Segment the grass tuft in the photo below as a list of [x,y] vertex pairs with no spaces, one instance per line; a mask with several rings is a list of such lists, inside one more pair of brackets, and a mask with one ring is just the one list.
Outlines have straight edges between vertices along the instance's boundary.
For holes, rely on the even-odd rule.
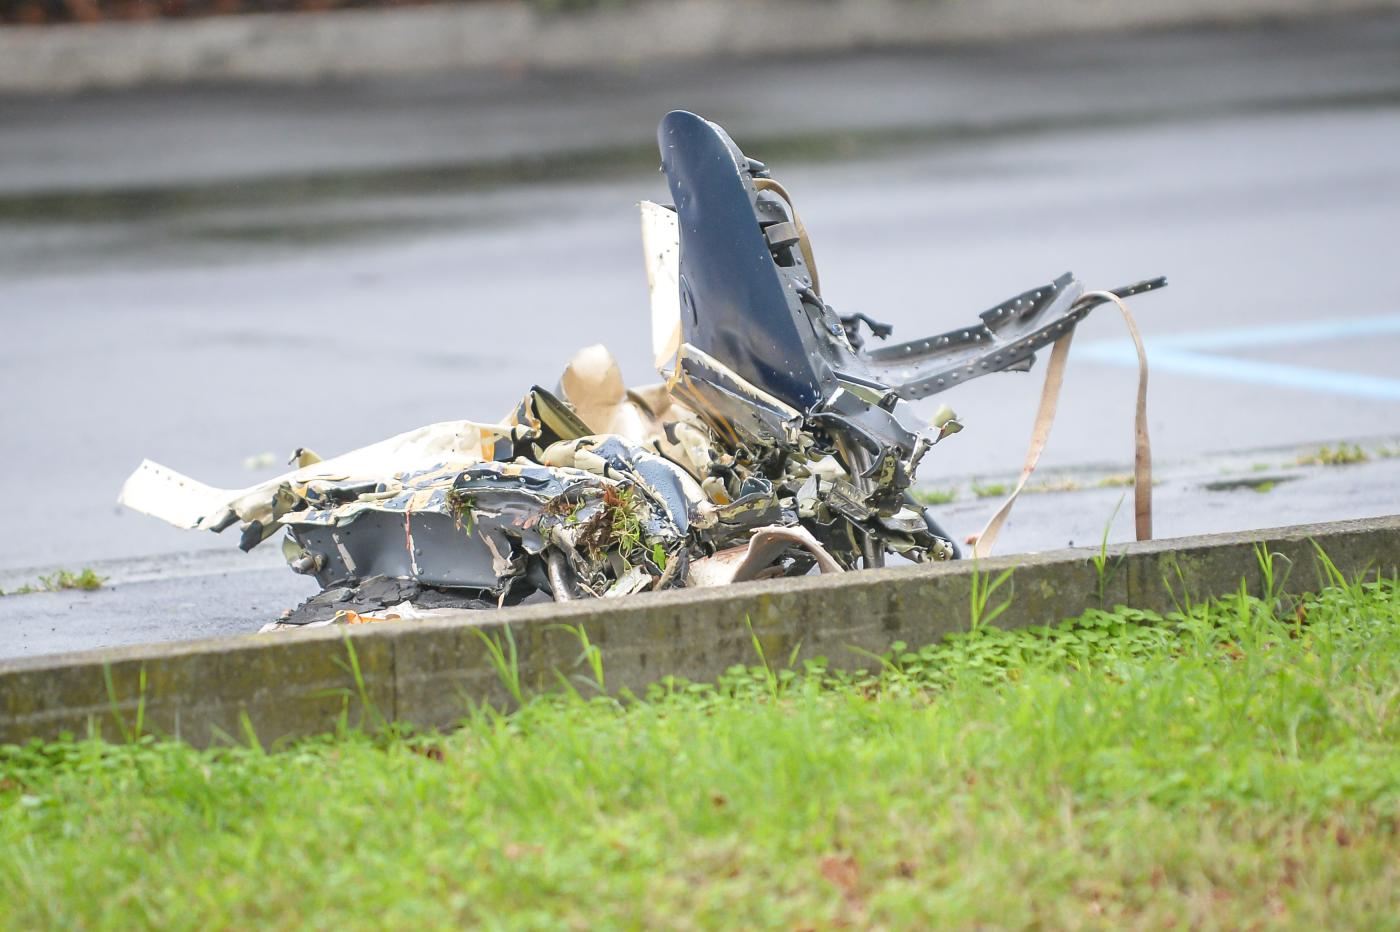
[[1314,452],[1300,456],[1297,460],[1298,465],[1312,465],[1335,466],[1356,464],[1368,461],[1370,457],[1365,450],[1358,445],[1350,445],[1343,443],[1334,448],[1324,445]]
[[1044,493],[1062,493],[1079,491],[1082,487],[1079,482],[1071,478],[1061,478],[1033,484],[1029,484],[1025,487],[1024,492],[1033,494]]
[[947,489],[918,488],[911,490],[912,497],[920,504],[930,506],[952,503],[957,497],[956,489],[951,488]]
[[65,590],[75,590],[92,591],[100,588],[107,582],[107,577],[99,576],[90,568],[85,568],[77,574],[67,570],[59,570],[52,574],[39,576],[37,584],[25,584],[15,589],[7,591],[0,588],[0,596],[29,594],[39,592],[53,592]]

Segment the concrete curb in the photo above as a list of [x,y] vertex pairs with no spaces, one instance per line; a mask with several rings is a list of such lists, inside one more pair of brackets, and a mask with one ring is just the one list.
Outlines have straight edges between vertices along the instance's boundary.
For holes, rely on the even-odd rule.
[[306,81],[357,76],[479,68],[548,69],[627,66],[645,62],[723,56],[835,52],[873,46],[912,46],[1197,25],[1235,24],[1400,8],[1400,0],[1079,0],[823,0],[647,0],[583,12],[543,13],[524,1],[483,2],[315,15],[269,14],[191,20],[38,27],[0,27],[0,92],[36,92],[198,81]]
[[[342,718],[361,725],[376,715],[425,727],[446,727],[462,717],[469,701],[507,702],[509,698],[489,658],[485,637],[504,645],[507,629],[517,649],[520,679],[528,689],[546,689],[579,670],[579,643],[563,625],[582,625],[601,650],[609,688],[640,690],[669,674],[697,681],[711,680],[735,664],[755,663],[747,618],[769,658],[827,656],[835,666],[856,667],[871,663],[849,647],[881,653],[895,640],[921,645],[968,626],[972,578],[1014,568],[1011,608],[997,620],[1003,628],[1051,624],[1099,602],[1093,550],[1074,549],[1042,554],[994,558],[977,567],[967,562],[761,582],[714,590],[683,590],[602,601],[530,606],[439,621],[318,630],[109,650],[0,663],[0,743],[84,733],[92,722],[111,738],[141,713],[146,729],[205,744],[241,734],[245,718],[264,742],[327,732]],[[1167,612],[1184,599],[1198,600],[1237,591],[1242,579],[1257,593],[1260,583],[1257,544],[1278,555],[1283,592],[1315,590],[1322,576],[1314,540],[1347,577],[1370,572],[1395,574],[1400,566],[1400,516],[1114,546],[1107,551],[1116,569],[1107,576],[1103,602]]]

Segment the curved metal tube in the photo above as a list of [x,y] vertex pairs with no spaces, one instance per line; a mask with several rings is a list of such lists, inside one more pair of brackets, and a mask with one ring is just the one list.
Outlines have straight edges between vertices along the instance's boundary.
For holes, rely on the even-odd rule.
[[554,600],[558,602],[575,601],[579,596],[574,575],[563,552],[556,549],[549,549],[546,559],[547,574]]

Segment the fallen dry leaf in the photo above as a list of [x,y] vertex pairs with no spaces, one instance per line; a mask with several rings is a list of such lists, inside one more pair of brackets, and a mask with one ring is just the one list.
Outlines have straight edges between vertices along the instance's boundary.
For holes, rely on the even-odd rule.
[[823,878],[837,887],[846,895],[850,896],[854,893],[859,881],[859,865],[853,855],[840,856],[829,855],[822,858],[819,868]]

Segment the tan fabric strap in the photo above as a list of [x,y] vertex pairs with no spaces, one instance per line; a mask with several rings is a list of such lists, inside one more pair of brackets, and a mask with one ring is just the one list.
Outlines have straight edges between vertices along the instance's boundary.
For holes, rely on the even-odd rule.
[[812,278],[812,288],[819,296],[821,292],[819,277],[810,240],[805,227],[795,207],[794,201],[782,184],[771,178],[753,178],[756,190],[761,191],[770,190],[777,194],[786,202],[791,213],[798,236],[798,244],[805,264]]
[[[1055,342],[1046,371],[1046,377],[1027,453],[1017,485],[980,533],[968,539],[976,559],[988,556],[1015,503],[1037,466],[1053,424],[1073,333],[1072,331]],[[1134,472],[1135,528],[1138,541],[1152,538],[1152,495],[1151,452],[1147,418],[1148,363],[1140,332],[1124,301],[1109,291],[1090,291],[1079,299],[1098,297],[1115,304],[1121,312],[1135,346],[1139,365],[1139,375],[1135,415],[1135,465]]]

